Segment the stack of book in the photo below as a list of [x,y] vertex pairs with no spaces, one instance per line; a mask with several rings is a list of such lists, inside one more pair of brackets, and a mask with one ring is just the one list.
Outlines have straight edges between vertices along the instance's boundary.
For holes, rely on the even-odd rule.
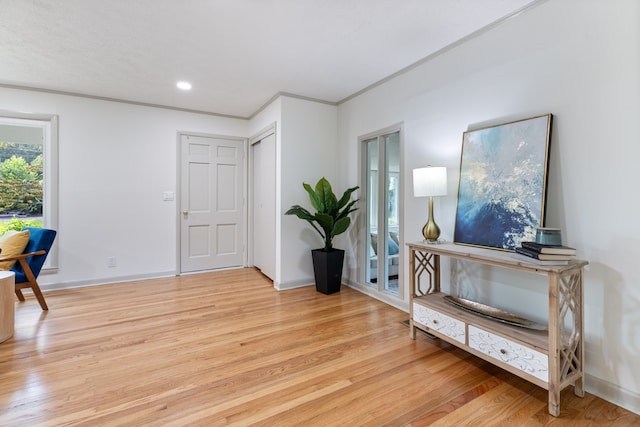
[[563,265],[568,264],[571,259],[576,253],[576,249],[567,246],[559,245],[546,245],[531,241],[522,241],[521,247],[517,247],[512,255],[516,259],[527,262],[542,265]]

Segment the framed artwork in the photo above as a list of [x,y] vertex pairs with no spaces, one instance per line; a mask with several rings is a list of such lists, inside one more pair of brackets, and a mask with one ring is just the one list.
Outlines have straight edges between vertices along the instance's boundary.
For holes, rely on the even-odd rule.
[[522,241],[535,240],[536,229],[544,224],[548,161],[551,132],[552,115],[549,114],[463,132],[459,186],[454,233],[454,243],[504,250],[514,250]]

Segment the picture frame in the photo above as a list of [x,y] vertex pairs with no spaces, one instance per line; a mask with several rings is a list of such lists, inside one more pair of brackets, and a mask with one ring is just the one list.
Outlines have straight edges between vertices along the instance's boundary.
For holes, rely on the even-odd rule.
[[463,133],[458,194],[454,232],[454,243],[508,251],[513,251],[523,241],[534,241],[537,227],[544,227],[546,202],[547,178],[552,119],[552,114],[547,114],[467,131]]

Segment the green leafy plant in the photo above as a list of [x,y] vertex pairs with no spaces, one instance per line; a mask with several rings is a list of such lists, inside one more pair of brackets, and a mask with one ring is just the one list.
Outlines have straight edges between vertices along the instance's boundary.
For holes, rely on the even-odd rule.
[[336,197],[329,182],[323,177],[317,183],[314,190],[308,183],[303,183],[303,187],[308,193],[311,204],[316,211],[313,215],[311,212],[299,205],[294,205],[284,214],[289,215],[294,215],[301,219],[306,221],[318,232],[325,242],[324,251],[329,251],[333,250],[332,241],[334,237],[346,231],[350,225],[351,221],[348,215],[358,209],[355,205],[358,200],[350,200],[352,193],[358,189],[358,186],[347,189],[339,200]]
[[15,144],[0,142],[0,156],[5,159],[0,162],[0,214],[23,214],[35,216],[42,215],[43,187],[43,160],[41,149],[35,150],[19,147]]
[[43,220],[21,219],[14,216],[10,221],[0,222],[0,236],[10,230],[14,230],[19,231],[26,227],[43,228]]
[[35,216],[42,215],[43,203],[42,201],[43,191],[42,183],[38,181],[33,181],[7,180],[0,177],[0,213],[5,214],[23,214]]
[[[38,174],[37,167],[31,165],[22,157],[17,157],[14,155],[0,163],[0,177],[4,179],[17,180],[21,181],[34,180],[38,179]],[[40,170],[42,166],[40,161]]]

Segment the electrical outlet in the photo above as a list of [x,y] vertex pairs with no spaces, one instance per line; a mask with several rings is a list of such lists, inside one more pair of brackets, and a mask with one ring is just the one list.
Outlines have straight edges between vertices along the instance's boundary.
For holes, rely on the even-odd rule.
[[116,267],[116,257],[114,256],[112,256],[107,258],[107,267],[110,268]]

